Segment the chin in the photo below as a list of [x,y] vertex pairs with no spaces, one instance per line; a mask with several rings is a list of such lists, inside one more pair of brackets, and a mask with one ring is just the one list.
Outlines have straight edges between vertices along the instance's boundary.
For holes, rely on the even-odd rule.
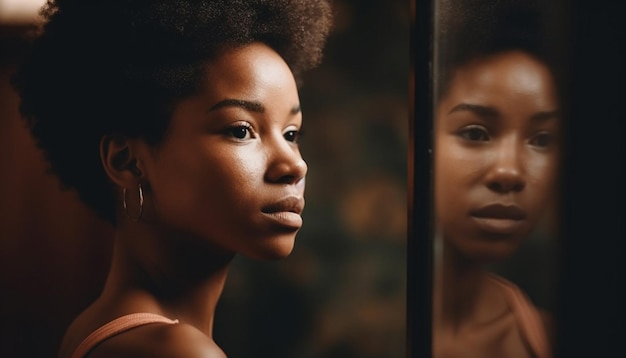
[[475,246],[466,250],[467,256],[473,261],[482,264],[490,264],[500,262],[505,260],[512,256],[516,252],[519,247],[519,242],[491,242],[484,244]]
[[292,250],[288,250],[290,251],[277,252],[269,255],[265,257],[265,260],[270,260],[274,261],[281,260],[286,258],[291,254]]
[[273,238],[268,241],[263,243],[262,246],[257,247],[250,251],[243,253],[244,255],[254,259],[263,260],[280,260],[289,256],[293,250],[295,245],[295,234],[293,235],[288,235],[278,238]]

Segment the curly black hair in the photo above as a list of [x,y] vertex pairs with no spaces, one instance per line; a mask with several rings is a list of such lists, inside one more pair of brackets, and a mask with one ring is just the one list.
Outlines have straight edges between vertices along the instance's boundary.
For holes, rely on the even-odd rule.
[[552,68],[552,61],[550,45],[552,40],[548,35],[546,9],[542,4],[535,0],[441,0],[439,3],[437,32],[436,36],[438,59],[437,83],[436,93],[440,98],[445,94],[456,70],[475,59],[485,57],[512,50],[520,50],[529,54]]
[[282,56],[300,84],[301,73],[316,66],[321,60],[323,46],[332,26],[331,5],[325,0],[72,0],[49,0],[40,12],[44,20],[40,30],[33,38],[31,52],[12,78],[12,83],[21,98],[20,111],[49,164],[50,171],[58,176],[63,188],[76,190],[81,200],[105,220],[115,224],[115,202],[111,186],[99,159],[99,142],[102,136],[111,134],[143,139],[156,147],[165,135],[174,106],[177,102],[199,91],[204,75],[203,66],[227,46],[241,46],[255,42],[265,43]]

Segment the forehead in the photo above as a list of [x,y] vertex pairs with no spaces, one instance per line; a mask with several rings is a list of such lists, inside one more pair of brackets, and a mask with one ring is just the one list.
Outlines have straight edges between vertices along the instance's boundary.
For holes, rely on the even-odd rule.
[[206,64],[206,79],[205,88],[222,96],[226,96],[230,94],[247,95],[253,97],[260,95],[262,91],[270,89],[297,92],[295,80],[289,67],[279,54],[268,46],[261,43],[254,43],[243,46],[226,48],[215,58]]
[[525,53],[517,51],[511,51],[477,59],[459,68],[456,72],[442,101],[450,105],[455,105],[461,102],[502,107],[509,107],[519,105],[532,105],[533,109],[540,110],[555,110],[557,106],[557,101],[554,80],[547,66],[533,57]]
[[[170,133],[190,131],[196,133],[199,128],[204,128],[209,123],[222,124],[224,119],[240,118],[241,111],[245,111],[255,116],[257,120],[288,118],[293,118],[294,108],[299,108],[299,96],[294,78],[287,64],[274,50],[264,44],[251,44],[246,46],[226,49],[215,58],[205,64],[205,73],[200,90],[193,95],[178,102],[173,113],[170,125]],[[238,110],[238,115],[217,115]],[[222,120],[211,121],[219,116]]]

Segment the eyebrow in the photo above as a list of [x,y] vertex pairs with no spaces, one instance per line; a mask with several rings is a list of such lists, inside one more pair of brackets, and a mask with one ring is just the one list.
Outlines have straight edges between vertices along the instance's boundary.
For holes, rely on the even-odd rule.
[[560,117],[561,115],[560,111],[558,110],[554,110],[550,111],[545,111],[539,112],[530,117],[533,122],[545,122],[551,119],[555,119]]
[[[500,116],[500,113],[495,107],[474,104],[464,103],[460,103],[451,109],[448,113],[449,114],[456,112],[464,111],[468,111],[474,113],[479,116],[486,118],[496,118]],[[548,111],[544,111],[538,112],[534,114],[530,117],[533,122],[544,122],[556,118],[560,117],[560,110],[550,110]]]
[[465,103],[460,103],[452,108],[448,113],[449,114],[462,111],[468,111],[476,114],[482,117],[486,117],[490,118],[497,117],[501,114],[499,112],[496,108],[488,106],[480,105]]
[[219,109],[227,107],[238,107],[247,110],[247,111],[261,113],[265,112],[265,108],[260,102],[236,99],[225,99],[220,101],[211,107],[210,111],[220,110]]
[[[229,107],[236,107],[241,108],[250,112],[261,113],[265,113],[265,108],[261,102],[255,101],[236,99],[225,99],[220,101],[211,107],[210,111],[218,110],[222,108]],[[299,104],[292,106],[290,114],[294,115],[301,112],[301,108]]]

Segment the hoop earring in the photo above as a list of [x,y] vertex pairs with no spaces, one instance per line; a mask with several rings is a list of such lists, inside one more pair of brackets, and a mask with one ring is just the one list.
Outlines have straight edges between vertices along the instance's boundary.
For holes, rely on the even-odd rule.
[[142,185],[138,183],[139,199],[139,212],[137,217],[136,218],[132,218],[128,210],[126,193],[127,191],[125,187],[123,190],[123,207],[125,211],[126,217],[135,222],[137,222],[141,219],[143,211],[143,204],[144,200],[143,196]]

